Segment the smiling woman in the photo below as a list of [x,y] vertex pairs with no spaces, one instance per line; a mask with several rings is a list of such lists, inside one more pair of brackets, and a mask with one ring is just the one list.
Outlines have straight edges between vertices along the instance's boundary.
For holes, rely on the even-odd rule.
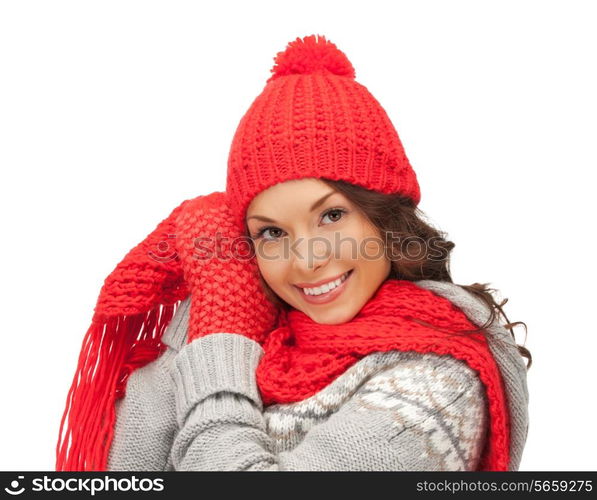
[[[355,71],[345,54],[323,37],[313,35],[292,42],[277,57],[272,76],[240,122],[230,149],[226,190],[184,201],[142,242],[129,253],[105,281],[68,398],[57,449],[57,470],[370,470],[517,470],[525,443],[528,426],[525,348],[516,345],[508,320],[483,285],[454,285],[447,267],[453,245],[419,216],[416,208],[421,196],[417,179],[389,117],[365,87],[355,81]],[[234,245],[224,244],[223,252],[211,252],[212,245],[247,238],[255,253],[247,259],[233,253]],[[175,234],[173,259],[152,259],[166,238]],[[402,243],[417,238],[422,250],[413,256]],[[196,241],[205,242],[208,252],[197,252]],[[63,437],[62,426],[68,415],[68,429]]]

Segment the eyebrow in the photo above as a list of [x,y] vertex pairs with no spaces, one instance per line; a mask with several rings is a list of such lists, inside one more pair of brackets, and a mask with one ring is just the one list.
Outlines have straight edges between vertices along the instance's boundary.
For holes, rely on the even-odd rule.
[[[337,191],[330,191],[325,195],[314,203],[310,208],[310,212],[312,212],[325,202],[325,200],[336,192]],[[253,215],[255,216],[248,217],[247,220],[252,219],[252,218],[261,220],[265,222],[273,223],[277,222],[276,221],[267,217],[258,215]]]

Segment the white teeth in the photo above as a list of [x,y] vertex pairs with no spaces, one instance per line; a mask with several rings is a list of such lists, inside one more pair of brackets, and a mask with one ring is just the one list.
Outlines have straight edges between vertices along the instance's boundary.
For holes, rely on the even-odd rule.
[[341,277],[335,280],[325,284],[319,287],[309,288],[302,288],[303,292],[307,295],[319,295],[323,293],[326,293],[340,285],[348,276],[348,272]]

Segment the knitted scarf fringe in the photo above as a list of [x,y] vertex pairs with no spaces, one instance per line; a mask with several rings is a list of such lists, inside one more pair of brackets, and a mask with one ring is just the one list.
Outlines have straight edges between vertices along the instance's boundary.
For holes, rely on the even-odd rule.
[[170,305],[161,304],[145,313],[104,318],[95,316],[84,338],[74,378],[67,397],[66,407],[60,424],[59,439],[56,448],[56,471],[106,471],[108,456],[114,433],[115,421],[115,402],[125,396],[127,379],[132,372],[158,358],[166,347],[161,338],[182,300]]

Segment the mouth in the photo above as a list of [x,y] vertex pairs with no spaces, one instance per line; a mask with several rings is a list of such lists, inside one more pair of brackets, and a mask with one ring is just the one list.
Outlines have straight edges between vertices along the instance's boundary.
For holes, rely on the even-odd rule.
[[293,285],[299,292],[302,298],[307,302],[315,304],[320,304],[329,302],[337,298],[346,288],[355,269],[351,269],[335,280],[328,282],[321,286],[315,287],[302,287],[295,285]]

